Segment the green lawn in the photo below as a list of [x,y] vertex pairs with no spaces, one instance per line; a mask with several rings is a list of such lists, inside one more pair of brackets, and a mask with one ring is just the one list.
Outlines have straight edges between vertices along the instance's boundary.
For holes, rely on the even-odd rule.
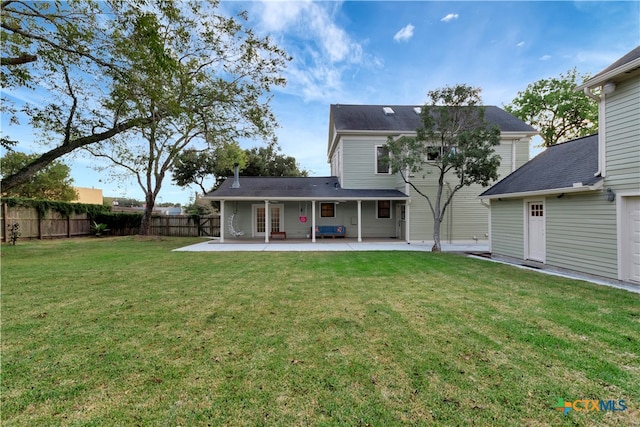
[[[107,238],[20,242],[15,246],[2,246],[2,303],[2,425],[364,425],[640,425],[640,295],[451,254],[408,252],[193,253],[169,251],[198,239]],[[566,416],[554,409],[559,400],[625,400],[626,411],[570,411]]]

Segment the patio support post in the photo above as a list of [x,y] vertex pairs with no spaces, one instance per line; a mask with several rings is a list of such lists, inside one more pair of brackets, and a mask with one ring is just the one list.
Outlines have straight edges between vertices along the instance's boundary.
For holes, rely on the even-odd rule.
[[357,240],[358,242],[362,242],[361,227],[362,208],[361,207],[362,202],[361,200],[357,200],[357,222],[358,236]]
[[265,243],[269,243],[270,226],[270,222],[269,201],[265,199]]
[[220,243],[224,243],[225,222],[225,217],[224,219],[225,211],[225,202],[224,200],[220,200],[220,222],[219,220],[220,228]]
[[312,233],[311,231],[312,242],[315,243],[316,241],[316,236],[315,232],[316,224],[316,214],[315,212],[316,208],[315,201],[312,201]]

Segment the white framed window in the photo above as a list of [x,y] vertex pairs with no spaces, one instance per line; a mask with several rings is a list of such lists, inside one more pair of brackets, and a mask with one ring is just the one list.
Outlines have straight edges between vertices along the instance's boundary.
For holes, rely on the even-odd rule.
[[322,202],[324,203],[320,203],[320,216],[324,218],[331,218],[335,217],[335,203],[326,203]]
[[380,219],[390,219],[391,217],[391,201],[389,200],[378,200],[377,203],[377,218]]
[[381,145],[375,146],[375,157],[376,161],[375,168],[375,172],[378,174],[390,174],[391,170],[390,166],[387,160],[389,156],[389,150],[385,147]]

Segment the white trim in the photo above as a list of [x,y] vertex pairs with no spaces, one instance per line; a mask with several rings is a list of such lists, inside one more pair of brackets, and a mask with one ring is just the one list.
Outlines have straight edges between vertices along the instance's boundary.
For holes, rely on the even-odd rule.
[[257,209],[261,208],[265,209],[265,233],[264,231],[265,242],[269,242],[270,228],[270,210],[273,208],[280,208],[280,230],[284,231],[283,229],[285,224],[284,211],[285,213],[284,204],[276,203],[269,203],[267,200],[263,203],[257,203],[251,204],[251,237],[263,237],[263,232],[257,232]]
[[[381,196],[361,197],[279,197],[275,196],[269,197],[253,196],[231,197],[208,197],[204,196],[200,198],[216,201],[251,201],[255,202],[260,201],[306,201],[333,202],[354,201],[358,200],[367,201],[372,201],[381,200]],[[387,197],[383,200],[390,200],[405,201],[410,199],[410,196]]]
[[507,199],[512,198],[535,197],[566,193],[573,193],[594,191],[602,189],[603,185],[603,180],[601,180],[590,186],[579,186],[560,188],[556,188],[545,190],[530,191],[526,192],[508,193],[495,195],[481,196],[477,196],[481,199]]
[[317,201],[313,200],[311,201],[312,205],[312,227],[311,232],[312,242],[315,243],[316,241],[316,235],[315,231],[316,227],[316,202]]
[[[524,243],[524,260],[529,260],[539,262],[546,263],[546,226],[547,208],[544,198],[533,198],[529,199],[523,199],[524,227],[523,239]],[[530,204],[542,204],[543,208],[542,225],[543,234],[542,247],[542,259],[534,259],[530,258],[529,234],[530,229],[529,222],[530,217],[529,212],[529,208]]]
[[225,234],[224,231],[226,222],[225,215],[225,201],[221,199],[220,204],[220,243],[224,243]]
[[[392,170],[391,165],[387,165],[388,169],[387,172],[379,172],[378,169],[378,148],[385,148],[384,144],[378,144],[374,145],[374,173],[377,175],[388,175],[392,174]],[[389,151],[388,149],[385,150]]]
[[[393,219],[393,215],[392,211],[393,209],[393,205],[392,200],[388,199],[378,199],[380,200],[376,200],[375,207],[375,211],[376,219],[381,220],[391,220]],[[385,201],[389,202],[389,217],[379,217],[379,206],[378,206],[380,201]]]
[[[320,217],[323,218],[335,218],[337,213],[337,207],[335,202],[321,202],[320,205]],[[334,205],[333,212],[333,216],[322,216],[322,205],[325,204],[332,204]]]
[[362,242],[362,202],[361,200],[357,200],[357,220],[358,224],[357,229],[357,240],[358,242]]
[[576,88],[577,91],[581,91],[585,88],[594,88],[602,85],[608,81],[619,75],[636,68],[640,67],[640,57],[618,67],[603,74],[598,75],[591,79],[580,85]]
[[617,248],[617,276],[618,280],[624,280],[625,265],[624,264],[625,260],[623,257],[624,253],[623,244],[623,233],[625,233],[625,225],[623,219],[623,213],[625,208],[626,198],[631,197],[636,197],[640,196],[640,191],[622,191],[616,193],[616,218],[617,228],[616,232]]

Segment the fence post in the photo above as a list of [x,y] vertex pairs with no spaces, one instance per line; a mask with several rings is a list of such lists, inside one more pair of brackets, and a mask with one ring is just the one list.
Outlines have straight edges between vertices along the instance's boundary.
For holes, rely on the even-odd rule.
[[9,223],[7,218],[8,212],[8,207],[6,203],[2,203],[2,240],[3,242],[7,242],[7,231],[8,233],[7,227]]
[[42,216],[39,210],[37,208],[36,210],[37,216],[37,220],[38,238],[40,240],[42,240]]

